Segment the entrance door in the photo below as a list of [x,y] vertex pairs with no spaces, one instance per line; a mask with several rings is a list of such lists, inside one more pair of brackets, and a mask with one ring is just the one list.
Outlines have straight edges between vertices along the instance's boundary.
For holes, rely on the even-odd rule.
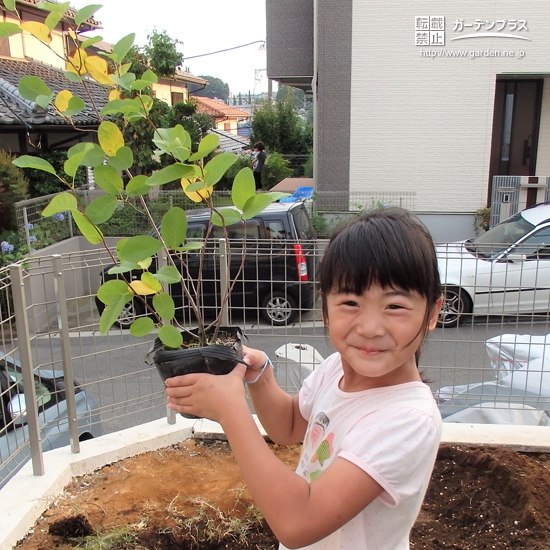
[[[519,80],[497,80],[496,84],[489,180],[488,204],[490,204],[493,175],[508,175],[529,176],[535,174],[536,156],[540,119],[543,79]],[[530,199],[534,205],[536,197],[536,189],[532,189],[534,197],[527,197],[529,207]]]

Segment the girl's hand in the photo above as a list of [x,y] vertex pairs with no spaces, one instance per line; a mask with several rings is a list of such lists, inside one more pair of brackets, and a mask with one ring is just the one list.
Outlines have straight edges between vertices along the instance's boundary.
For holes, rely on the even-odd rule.
[[224,415],[238,409],[243,402],[248,409],[243,381],[246,370],[246,366],[238,363],[233,371],[226,375],[215,375],[198,373],[168,378],[165,382],[166,388],[165,393],[168,399],[168,407],[177,412],[194,415],[202,418],[206,418],[220,423]]
[[263,367],[267,359],[266,353],[260,350],[255,349],[243,346],[243,359],[249,366],[246,370],[244,378],[245,382],[254,381],[258,376],[259,372]]

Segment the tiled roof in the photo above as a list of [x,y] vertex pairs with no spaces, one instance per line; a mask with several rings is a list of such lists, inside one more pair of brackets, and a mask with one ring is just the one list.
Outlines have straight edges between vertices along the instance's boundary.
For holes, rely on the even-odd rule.
[[[17,0],[17,4],[28,5],[34,7],[38,7],[38,5],[44,0]],[[93,18],[90,18],[85,21],[91,28],[97,27],[101,24]],[[70,6],[67,11],[66,14],[69,18],[73,18],[78,10]],[[45,19],[48,12],[47,11],[43,11]]]
[[[56,112],[52,105],[45,110],[36,104],[21,97],[17,89],[19,80],[25,75],[38,76],[46,83],[52,92],[56,93],[64,89],[70,90],[73,94],[82,98],[87,105],[81,113],[72,117],[73,123],[77,125],[99,125],[99,120],[82,84],[68,81],[62,71],[35,61],[25,61],[0,58],[0,124],[46,124],[65,125],[69,124],[67,120]],[[89,81],[87,86],[99,111],[107,102],[107,89],[93,82]]]
[[192,97],[198,101],[197,108],[199,112],[206,112],[206,113],[216,117],[235,118],[248,118],[249,114],[243,110],[226,104],[220,101],[208,98],[196,96]]
[[218,148],[226,152],[237,152],[250,147],[250,140],[245,138],[241,136],[237,136],[229,132],[224,131],[216,129],[213,129],[208,132],[218,135],[220,143]]

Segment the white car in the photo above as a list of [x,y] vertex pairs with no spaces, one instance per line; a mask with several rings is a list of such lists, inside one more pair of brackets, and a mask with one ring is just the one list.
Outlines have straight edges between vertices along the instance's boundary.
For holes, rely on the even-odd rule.
[[467,241],[438,246],[437,251],[439,268],[444,291],[444,301],[438,322],[439,327],[455,327],[465,318],[475,315],[514,315],[550,312],[550,204],[540,204],[517,213],[476,238]]

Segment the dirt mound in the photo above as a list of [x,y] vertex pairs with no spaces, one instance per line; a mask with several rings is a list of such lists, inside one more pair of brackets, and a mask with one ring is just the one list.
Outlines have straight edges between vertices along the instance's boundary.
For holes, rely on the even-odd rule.
[[[144,454],[112,464],[75,480],[37,523],[32,532],[17,546],[17,550],[69,550],[84,541],[69,531],[50,532],[51,526],[64,526],[62,522],[80,516],[89,523],[104,549],[115,550],[137,549],[168,550],[265,549],[274,549],[279,546],[252,503],[227,443],[186,441],[180,445]],[[507,549],[550,550],[550,461],[546,455],[535,455],[494,448],[443,445],[440,449],[426,498],[410,539],[413,550],[441,548],[459,550]],[[284,447],[273,445],[273,452],[293,470],[301,447]],[[66,525],[88,525],[81,519]]]

